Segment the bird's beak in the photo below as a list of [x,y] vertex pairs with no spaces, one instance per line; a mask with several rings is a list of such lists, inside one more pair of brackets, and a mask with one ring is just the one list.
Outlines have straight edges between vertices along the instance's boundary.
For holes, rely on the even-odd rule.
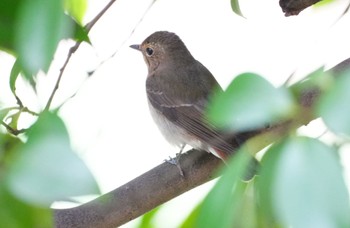
[[137,44],[133,44],[135,45],[130,45],[129,47],[139,51],[141,51],[141,46]]

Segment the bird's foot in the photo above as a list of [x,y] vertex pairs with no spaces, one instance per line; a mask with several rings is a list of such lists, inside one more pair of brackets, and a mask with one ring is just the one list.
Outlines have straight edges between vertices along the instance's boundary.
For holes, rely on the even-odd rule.
[[170,157],[168,158],[170,159],[165,159],[165,163],[166,162],[176,166],[178,169],[180,173],[180,175],[184,177],[184,174],[180,164],[180,159],[181,153],[177,153],[175,157],[174,158]]

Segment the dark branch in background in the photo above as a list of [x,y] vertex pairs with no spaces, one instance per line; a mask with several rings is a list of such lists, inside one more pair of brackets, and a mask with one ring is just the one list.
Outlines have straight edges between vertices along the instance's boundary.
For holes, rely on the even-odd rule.
[[[76,52],[80,45],[82,41],[77,41],[75,45],[71,47],[68,54],[64,64],[63,65],[61,69],[54,88],[51,94],[45,107],[44,111],[48,111],[51,105],[53,99],[59,87],[60,83],[61,80],[66,67],[69,62],[72,55],[73,54]],[[116,0],[111,0],[97,16],[88,23],[85,27],[86,30],[88,34],[92,28],[96,23],[107,11],[113,4]]]
[[[317,3],[318,2],[323,1],[321,0],[280,0],[279,2],[280,6],[285,14],[285,16],[288,16],[297,15],[303,10],[312,5]],[[348,5],[345,9],[338,20],[348,12],[350,7],[350,1]]]
[[280,0],[279,3],[282,10],[285,13],[285,17],[286,16],[298,15],[301,11],[310,6],[322,0]]
[[[111,228],[119,226],[139,216],[169,200],[214,178],[213,174],[221,164],[221,161],[209,153],[192,150],[180,156],[181,166],[184,172],[185,177],[181,176],[176,166],[164,163],[156,167],[126,184],[94,200],[74,208],[66,209],[54,209],[54,214],[56,227],[61,228]],[[272,143],[287,134],[290,130],[294,130],[303,125],[307,125],[311,121],[317,118],[311,111],[312,107],[321,93],[320,88],[306,88],[300,91],[296,94],[299,99],[298,102],[301,108],[300,113],[293,118],[277,126],[267,129],[256,136],[251,135],[252,139],[247,141],[248,145],[255,139],[259,139],[262,144],[258,146],[262,148]],[[350,59],[347,59],[330,70],[337,74],[343,71],[350,68]],[[258,147],[253,150],[259,150]]]

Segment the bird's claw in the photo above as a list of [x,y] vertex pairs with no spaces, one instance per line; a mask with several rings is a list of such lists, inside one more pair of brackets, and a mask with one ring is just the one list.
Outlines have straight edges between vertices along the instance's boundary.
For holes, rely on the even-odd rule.
[[180,173],[180,175],[184,177],[184,174],[180,164],[179,159],[181,155],[181,153],[177,153],[179,154],[176,154],[175,158],[173,158],[169,156],[169,159],[165,159],[164,161],[170,164],[175,165],[178,169]]

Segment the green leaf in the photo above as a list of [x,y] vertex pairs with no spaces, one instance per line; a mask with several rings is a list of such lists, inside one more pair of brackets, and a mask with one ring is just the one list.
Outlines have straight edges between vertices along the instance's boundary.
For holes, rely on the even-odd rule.
[[324,71],[324,67],[320,67],[320,68],[315,70],[305,77],[305,79],[301,81],[296,83],[290,87],[290,89],[295,97],[299,100],[304,100],[308,101],[309,100],[302,96],[304,96],[312,91],[316,93],[321,93],[328,90],[333,83],[334,81],[334,77],[332,73],[328,71]]
[[83,42],[84,41],[90,44],[91,44],[91,42],[89,36],[88,37],[88,32],[85,27],[82,26],[74,21],[74,34],[72,38],[77,41],[79,42]]
[[8,109],[0,109],[0,121],[3,121],[6,116],[7,116],[10,111],[10,109],[6,108]]
[[10,88],[14,96],[15,95],[16,97],[16,91],[15,93],[16,88],[15,84],[17,79],[20,74],[21,70],[21,67],[18,60],[16,60],[11,70],[10,77]]
[[[0,49],[6,51],[11,54],[17,55],[15,51],[15,36],[16,32],[19,36],[23,35],[22,42],[24,42],[35,35],[33,34],[18,34],[22,32],[25,28],[19,29],[17,25],[20,19],[25,20],[26,19],[21,19],[20,10],[22,9],[24,4],[38,4],[37,1],[39,0],[25,2],[29,0],[0,0]],[[86,29],[82,25],[82,18],[85,13],[87,5],[85,0],[64,0],[65,2],[66,8],[70,15],[70,16],[64,14],[64,18],[61,22],[63,27],[62,30],[66,30],[60,38],[73,38],[78,41],[83,41],[90,42]],[[47,30],[47,32],[57,33],[57,31],[53,31],[54,27],[46,27],[41,30]],[[47,0],[48,4],[52,1],[60,2],[57,0]],[[55,10],[61,10],[63,13],[62,7]],[[35,26],[35,24],[31,24],[30,28]],[[44,37],[39,40],[46,39]],[[76,19],[74,21],[72,17]],[[32,18],[31,21],[35,21]],[[19,48],[17,46],[16,50]],[[20,18],[17,18],[18,15]],[[34,18],[34,14],[32,17]],[[50,36],[48,39],[52,37]],[[47,9],[44,10],[48,11]]]
[[312,6],[314,7],[327,6],[328,4],[328,6],[334,2],[336,0],[323,0],[318,2],[317,2]]
[[14,195],[24,201],[36,205],[49,206],[53,201],[66,199],[70,197],[88,194],[99,194],[97,185],[92,175],[85,164],[71,149],[67,131],[61,119],[56,114],[48,113],[42,113],[37,122],[33,125],[28,133],[28,141],[22,146],[18,148],[17,156],[12,159],[16,161],[11,164],[7,178],[7,183],[9,188]]
[[245,172],[251,158],[245,151],[241,151],[235,155],[228,165],[227,169],[204,200],[200,209],[197,221],[195,227],[208,228],[216,227],[225,228],[233,227],[234,221],[240,211],[244,196],[243,197],[246,184],[241,181],[241,178]]
[[350,82],[350,71],[346,71],[337,77],[334,84],[327,93],[321,96],[317,109],[318,112],[329,129],[338,134],[344,134],[350,137],[350,104],[349,100],[350,96],[350,92],[349,88]]
[[16,137],[15,137],[9,134],[4,134],[0,133],[0,181],[1,183],[2,171],[1,166],[5,164],[7,162],[9,155],[10,157],[14,150],[14,148],[15,148],[24,143]]
[[1,182],[0,184],[0,199],[1,203],[0,210],[0,227],[13,228],[24,228],[33,227],[42,228],[53,227],[52,220],[53,222],[52,215],[52,211],[49,207],[45,208],[36,207],[32,205],[27,204],[15,198],[5,187]]
[[71,16],[81,25],[83,24],[83,18],[85,14],[87,7],[87,1],[85,0],[64,0],[64,8],[69,12],[67,13]]
[[272,123],[280,121],[293,114],[294,108],[294,102],[291,95],[286,88],[276,88],[263,78],[253,73],[246,73],[238,76],[233,80],[225,92],[219,93],[215,96],[213,98],[207,112],[209,120],[216,124],[218,127],[234,131],[242,131],[260,128]]
[[22,112],[21,111],[21,110],[18,111],[8,116],[7,119],[11,119],[10,123],[8,124],[12,129],[17,130],[18,130],[18,122],[20,118]]
[[259,182],[260,196],[263,210],[271,217],[275,218],[279,221],[286,227],[350,227],[350,216],[349,195],[343,177],[343,172],[336,151],[317,140],[305,137],[295,137],[286,140],[270,148],[266,153],[261,163],[262,168]]
[[161,207],[159,206],[148,212],[141,217],[141,222],[138,227],[139,228],[155,228],[156,226],[154,224],[154,220]]
[[72,34],[72,25],[65,18],[62,5],[63,4],[61,0],[23,0],[18,13],[18,17],[16,25],[15,38],[15,46],[23,69],[26,76],[35,75],[40,70],[47,71],[49,67],[58,44],[58,43],[62,37],[67,37],[67,34]]
[[243,17],[243,15],[240,8],[239,1],[240,0],[231,0],[231,7],[234,13],[238,15]]
[[0,3],[0,49],[8,52],[12,54],[14,53],[14,45],[13,43],[15,27],[15,23],[18,7],[22,1],[23,0],[1,0]]
[[65,23],[73,25],[72,26],[72,31],[74,31],[70,34],[66,33],[65,36],[61,37],[64,39],[69,39],[71,38],[75,40],[75,41],[82,42],[84,41],[88,43],[91,43],[89,38],[88,36],[88,32],[85,27],[76,22],[72,17],[68,15],[64,15],[64,20],[68,22]]
[[199,203],[192,211],[190,214],[183,222],[180,226],[180,228],[196,227],[196,223],[198,219],[199,214],[202,207],[202,203]]

